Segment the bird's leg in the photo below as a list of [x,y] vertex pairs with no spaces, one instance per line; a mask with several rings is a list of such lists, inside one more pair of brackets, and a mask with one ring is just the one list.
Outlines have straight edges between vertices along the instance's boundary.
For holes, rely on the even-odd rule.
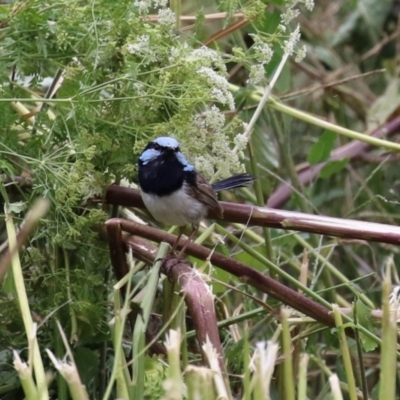
[[185,227],[186,226],[180,226],[179,229],[179,233],[176,240],[175,241],[172,248],[171,253],[175,253],[176,247],[177,247],[181,237],[184,231]]
[[200,226],[192,226],[192,231],[189,236],[183,247],[178,255],[178,258],[181,258],[183,256],[188,244],[192,241],[199,227]]

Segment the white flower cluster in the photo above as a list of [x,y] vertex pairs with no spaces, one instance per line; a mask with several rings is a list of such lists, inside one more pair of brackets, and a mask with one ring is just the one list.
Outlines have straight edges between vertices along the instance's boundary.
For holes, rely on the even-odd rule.
[[158,23],[163,26],[169,27],[173,27],[175,25],[176,19],[174,12],[169,8],[165,8],[163,9],[159,9],[158,14]]
[[137,38],[135,42],[126,44],[127,51],[131,54],[143,57],[143,65],[149,64],[149,63],[157,61],[157,57],[156,53],[152,47],[150,41],[150,35],[142,35]]
[[263,64],[255,64],[250,67],[249,76],[248,82],[254,84],[258,84],[264,79],[265,73],[265,69]]
[[285,12],[281,16],[281,24],[284,25],[288,25],[292,20],[296,18],[300,15],[300,11],[299,10],[292,7],[288,7]]
[[[310,11],[312,11],[314,4],[314,0],[287,0],[285,6],[286,4],[286,10],[281,16],[281,22],[278,29],[282,33],[286,31],[286,27],[293,19],[297,18],[300,12],[295,6],[302,4]],[[284,41],[283,48],[286,54],[290,56],[296,53],[295,61],[298,62],[302,61],[305,57],[306,53],[306,47],[304,46],[295,51],[295,45],[299,42],[300,38],[300,28],[298,25],[294,32],[291,33],[288,39]]]
[[308,9],[306,10],[312,11],[314,6],[314,0],[287,0],[285,5],[286,9],[285,13],[281,15],[281,23],[285,25],[286,25],[291,21],[296,18],[297,18],[300,13],[300,11],[296,8],[295,7],[300,4],[304,4],[304,6]]
[[250,34],[254,41],[254,43],[251,49],[254,53],[254,57],[258,63],[251,66],[250,69],[249,82],[254,84],[258,84],[264,79],[265,73],[265,65],[271,61],[273,55],[273,51],[269,44],[259,35],[255,34]]
[[215,168],[218,177],[224,176],[228,176],[232,173],[232,169],[237,171],[241,164],[240,163],[239,156],[238,152],[233,152],[230,146],[230,142],[225,134],[222,133],[213,135],[212,147],[211,150],[214,157],[213,158]]
[[189,144],[193,150],[191,152],[199,153],[199,148],[204,148],[210,146],[211,153],[205,152],[192,160],[196,168],[209,178],[215,175],[215,171],[217,171],[218,178],[229,176],[233,170],[237,172],[240,167],[240,158],[243,157],[243,151],[247,145],[247,138],[245,134],[239,134],[234,139],[234,143],[237,151],[233,152],[231,148],[231,140],[225,131],[225,115],[217,106],[213,105],[204,111],[195,115],[191,126],[186,133],[186,138],[190,138]]
[[226,78],[222,76],[215,71],[210,67],[201,67],[195,72],[205,78],[206,82],[211,88],[210,94],[213,100],[227,106],[231,110],[235,109],[234,99],[232,94],[229,89],[229,83]]
[[208,131],[209,130],[215,133],[223,130],[225,123],[225,116],[214,104],[210,108],[199,114],[197,114],[193,117],[193,121],[196,128],[200,130],[204,130]]
[[252,46],[252,48],[255,53],[256,58],[259,63],[268,64],[271,60],[273,55],[273,51],[270,46],[266,43],[257,43]]
[[205,46],[202,47],[195,49],[186,57],[186,61],[194,64],[197,66],[208,66],[213,65],[221,71],[226,72],[226,67],[220,54],[216,51]]
[[197,171],[201,171],[202,174],[209,178],[213,176],[214,174],[214,157],[208,155],[206,156],[196,156],[194,160],[194,164]]
[[296,44],[299,42],[301,36],[300,31],[300,25],[297,25],[296,29],[291,33],[290,34],[288,40],[284,40],[284,47],[283,45],[284,52],[290,56],[294,54]]
[[188,47],[189,47],[187,43],[182,43],[184,44],[180,44],[177,46],[172,46],[169,50],[168,55],[168,59],[169,63],[173,64],[182,60],[182,58],[186,57]]
[[307,49],[305,45],[303,45],[303,46],[296,50],[296,53],[295,62],[300,62],[304,59],[306,55]]
[[127,45],[127,49],[129,53],[133,54],[137,54],[141,55],[146,54],[150,45],[150,36],[148,35],[142,35],[137,38],[137,39],[135,43],[130,43]]
[[153,8],[166,7],[168,3],[168,0],[136,0],[133,5],[139,12],[142,15],[148,14],[151,8]]
[[236,147],[237,151],[237,152],[242,159],[244,156],[243,152],[246,148],[248,143],[248,137],[246,133],[241,133],[243,134],[237,134],[234,139],[234,143]]
[[296,50],[295,49],[295,48],[299,41],[301,36],[300,29],[300,25],[297,25],[296,29],[289,35],[289,39],[284,41],[283,44],[283,48],[284,52],[290,56],[294,54],[295,52],[296,56],[295,61],[298,62],[302,61],[306,55],[307,51],[307,49],[305,45],[302,46]]
[[312,11],[314,7],[314,0],[302,0],[298,2],[303,3],[308,10],[308,11]]

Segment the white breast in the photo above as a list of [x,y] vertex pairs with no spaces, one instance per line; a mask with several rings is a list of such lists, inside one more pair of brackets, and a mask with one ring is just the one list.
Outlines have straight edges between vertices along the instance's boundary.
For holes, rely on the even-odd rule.
[[156,220],[169,225],[175,225],[179,226],[190,225],[197,225],[207,214],[207,207],[195,199],[191,197],[182,189],[181,189],[170,195],[160,197],[151,194],[141,193],[144,204],[149,211]]

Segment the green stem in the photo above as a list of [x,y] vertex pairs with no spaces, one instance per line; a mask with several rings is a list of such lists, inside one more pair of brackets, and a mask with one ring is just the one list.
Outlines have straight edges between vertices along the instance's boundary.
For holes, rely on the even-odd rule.
[[396,366],[396,353],[394,350],[397,346],[397,338],[396,319],[398,311],[398,304],[397,300],[392,306],[390,303],[389,298],[391,291],[391,273],[389,263],[388,265],[383,285],[382,302],[383,315],[382,326],[382,343],[380,365],[380,381],[379,400],[396,400],[396,378],[398,370]]
[[[29,303],[25,287],[21,264],[18,252],[15,252],[12,258],[12,272],[19,305],[23,321],[26,334],[33,347],[32,351],[33,357],[33,364],[36,381],[38,392],[40,395],[40,400],[48,400],[49,396],[47,386],[45,373],[42,359],[40,353],[37,337],[31,338],[34,331],[34,325],[32,319]],[[7,206],[5,206],[5,218],[10,250],[12,254],[17,246],[16,239],[16,233],[11,214],[7,211]]]
[[[285,272],[280,268],[272,262],[252,248],[244,243],[234,235],[230,232],[217,224],[216,228],[221,232],[227,236],[232,242],[240,247],[247,253],[251,255],[261,262],[272,271],[278,275],[285,279],[298,289],[302,290],[304,293],[321,304],[330,309],[332,308],[331,304],[324,299],[316,293],[298,281],[289,274]],[[381,339],[379,338],[367,329],[361,325],[357,325],[357,329],[358,329],[369,338],[379,345],[382,343]],[[348,315],[343,315],[343,318],[348,322],[354,324],[354,321]]]
[[[120,294],[119,292],[120,288],[116,285],[114,285],[114,299],[115,317],[111,326],[113,347],[115,353],[113,366],[105,392],[102,398],[104,400],[108,400],[111,395],[114,383],[117,379],[117,390],[119,394],[124,390],[121,386],[121,369],[123,354],[122,355],[123,349],[122,343],[126,318],[130,308],[129,306],[130,298],[129,294],[133,271],[132,268],[127,275],[128,280],[127,283],[127,292],[122,311],[120,305]],[[126,386],[127,392],[130,389]]]
[[320,262],[324,264],[324,265],[331,273],[333,275],[337,278],[342,282],[348,284],[348,288],[367,305],[371,308],[374,308],[375,306],[369,298],[365,294],[361,292],[356,290],[348,278],[342,273],[331,263],[322,255],[317,251],[305,240],[298,234],[294,234],[293,236],[299,244],[305,248],[313,254]]
[[66,275],[66,284],[67,296],[70,304],[69,305],[70,314],[71,322],[71,332],[70,341],[74,343],[77,339],[78,333],[78,326],[75,311],[72,306],[73,302],[73,300],[71,290],[70,273],[70,269],[69,256],[67,251],[64,247],[62,250],[63,251],[65,271]]
[[343,323],[342,316],[337,305],[333,305],[333,313],[337,330],[343,362],[346,376],[348,385],[349,393],[350,400],[357,400],[357,393],[355,379],[353,370],[352,366],[352,362],[346,336],[343,327]]
[[[317,117],[283,104],[271,96],[270,95],[268,103],[270,107],[283,113],[311,124],[331,131],[358,141],[364,142],[376,147],[380,147],[396,151],[400,151],[400,144],[381,139],[365,134],[360,133],[331,123]],[[249,96],[258,103],[262,97],[259,91],[255,91]],[[238,86],[230,84],[230,90],[233,92],[237,92],[242,89]]]
[[281,125],[278,120],[275,112],[269,112],[270,117],[273,131],[277,140],[278,145],[280,153],[281,161],[283,165],[286,169],[290,179],[292,185],[296,190],[297,193],[299,193],[298,199],[300,208],[302,212],[307,213],[311,213],[310,206],[302,195],[303,191],[303,187],[300,183],[291,154],[289,145],[290,139],[285,138]]
[[161,243],[155,259],[160,261],[155,262],[150,273],[146,286],[146,292],[140,305],[141,309],[141,318],[137,318],[132,337],[133,368],[132,385],[130,389],[130,397],[136,399],[140,399],[144,397],[145,362],[145,358],[144,349],[146,345],[145,342],[145,333],[149,319],[151,314],[152,308],[156,294],[162,258],[164,258],[169,248],[169,244],[165,243]]
[[292,349],[292,342],[290,333],[289,322],[288,324],[289,311],[286,309],[282,309],[281,313],[282,335],[282,340],[284,360],[283,362],[284,378],[284,391],[286,400],[295,400],[294,376],[293,375]]
[[307,353],[303,353],[300,355],[300,359],[298,375],[298,397],[297,395],[298,400],[306,400],[307,398],[307,369],[309,360],[309,356]]
[[251,379],[250,358],[250,346],[249,333],[248,329],[244,329],[243,336],[243,366],[244,370],[243,385],[243,400],[251,400],[251,389],[250,385]]
[[176,21],[176,29],[179,30],[180,28],[180,18],[182,13],[182,9],[181,0],[172,0],[168,3],[170,3],[170,7],[173,12],[174,12]]
[[326,121],[286,105],[271,97],[269,103],[270,107],[301,120],[320,127],[350,138],[350,139],[364,142],[377,147],[382,147],[391,150],[400,151],[400,144],[381,139],[371,136],[354,131]]
[[[53,283],[50,288],[50,296],[54,299],[58,291],[56,283],[56,273],[58,272],[59,262],[59,246],[54,246],[52,251],[53,255],[52,260],[50,257],[50,263],[49,263],[52,275],[52,281]],[[60,314],[57,310],[57,317],[52,320],[53,332],[54,350],[55,356],[59,359],[63,359],[65,352],[61,337],[58,330],[57,319],[60,319]],[[56,376],[57,386],[57,393],[59,400],[68,400],[68,387],[66,382],[64,378],[59,371]]]
[[[271,234],[269,228],[263,228],[263,233],[265,242],[266,250],[266,255],[270,260],[274,260],[274,252],[272,244]],[[262,189],[261,179],[257,179],[254,183],[255,191],[256,192],[257,204],[261,206],[265,206],[265,201]],[[250,141],[248,144],[249,159],[250,158],[252,173],[254,176],[258,176],[258,171],[256,161],[253,155],[252,147]]]

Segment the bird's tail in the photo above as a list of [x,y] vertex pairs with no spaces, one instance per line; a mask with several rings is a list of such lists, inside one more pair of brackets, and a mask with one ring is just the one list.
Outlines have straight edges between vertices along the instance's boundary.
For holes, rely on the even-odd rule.
[[227,190],[239,187],[244,187],[248,186],[256,179],[255,177],[251,175],[246,173],[244,173],[240,174],[234,175],[230,177],[219,181],[213,184],[212,183],[212,187],[216,192],[224,190]]

